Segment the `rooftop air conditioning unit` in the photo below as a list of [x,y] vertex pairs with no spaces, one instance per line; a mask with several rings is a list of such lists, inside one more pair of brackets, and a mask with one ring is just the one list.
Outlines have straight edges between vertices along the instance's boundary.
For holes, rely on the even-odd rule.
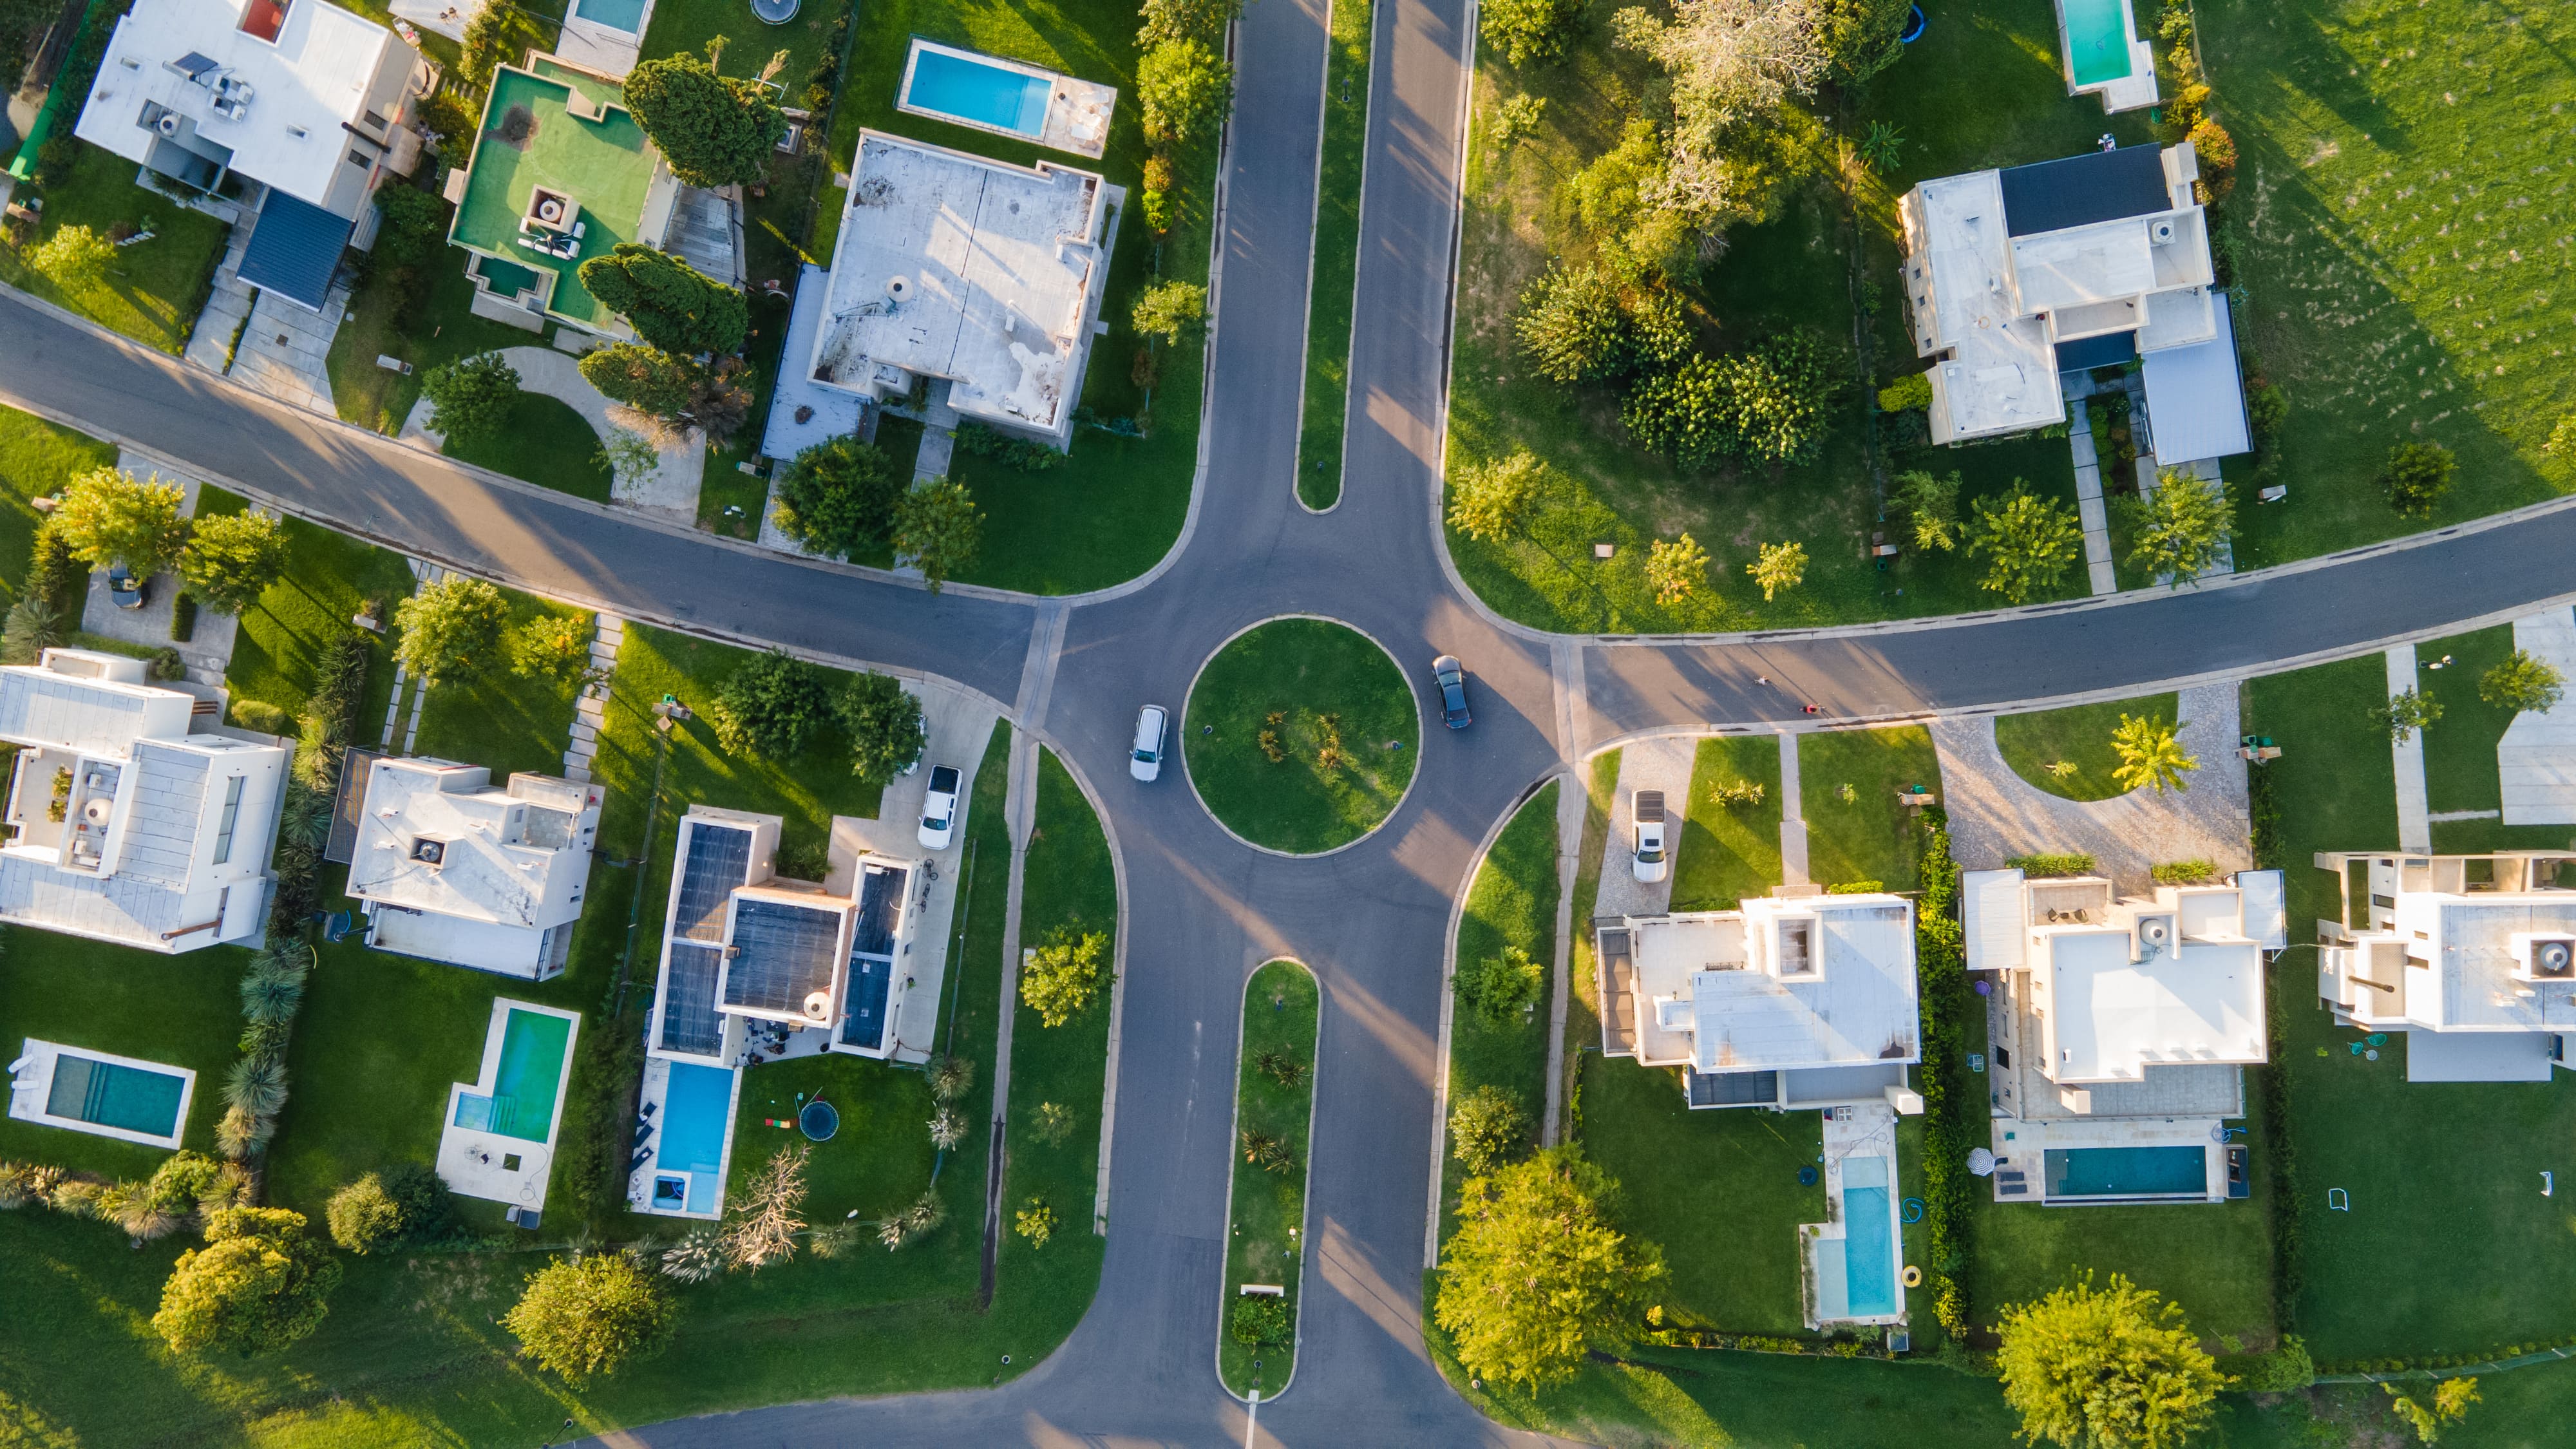
[[2177,234],[2175,225],[2170,218],[2156,220],[2150,226],[2151,243],[2158,245],[2172,244]]
[[2512,974],[2519,981],[2576,981],[2576,936],[2538,933],[2513,933],[2509,939],[2515,966]]
[[2171,915],[2155,914],[2137,916],[2134,927],[2134,961],[2145,962],[2172,950],[2175,932],[2175,921]]
[[183,119],[175,112],[165,112],[157,121],[155,125],[156,132],[166,138],[178,137]]

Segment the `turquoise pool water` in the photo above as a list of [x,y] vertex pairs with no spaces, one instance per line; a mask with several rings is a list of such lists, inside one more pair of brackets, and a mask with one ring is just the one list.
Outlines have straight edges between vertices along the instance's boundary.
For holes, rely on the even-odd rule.
[[1032,139],[1040,138],[1052,85],[1050,80],[968,57],[925,47],[917,50],[903,101],[908,106]]
[[1847,1311],[1851,1317],[1875,1317],[1897,1312],[1897,1284],[1887,1160],[1882,1158],[1850,1159],[1844,1164],[1843,1215],[1846,1235],[1844,1253]]
[[2089,86],[2122,79],[2131,73],[2132,64],[2127,31],[2128,0],[2058,0],[2075,85]]
[[160,1137],[176,1136],[179,1128],[178,1115],[187,1080],[178,1075],[126,1066],[63,1052],[56,1059],[46,1110],[49,1115]]
[[724,1150],[730,1129],[734,1073],[730,1070],[674,1061],[661,1110],[655,1153],[655,1206],[699,1212],[713,1212],[721,1177]]
[[2129,1148],[2052,1149],[2043,1154],[2047,1197],[2052,1198],[2116,1197],[2205,1197],[2207,1193],[2207,1148],[2193,1145]]
[[578,0],[574,13],[580,18],[631,34],[640,33],[647,0]]
[[485,1130],[527,1141],[545,1142],[550,1136],[571,1026],[570,1019],[537,1012],[513,1010],[507,1015],[494,1091],[488,1096],[468,1092],[459,1095],[454,1124],[472,1130]]

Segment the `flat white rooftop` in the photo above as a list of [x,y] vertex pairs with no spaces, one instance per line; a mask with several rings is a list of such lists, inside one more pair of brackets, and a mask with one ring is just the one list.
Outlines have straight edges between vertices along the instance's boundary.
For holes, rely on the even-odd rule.
[[1887,894],[1747,900],[1741,913],[1700,913],[1630,920],[1640,1018],[1650,1030],[1640,1038],[1640,1061],[1650,1060],[1648,1036],[1666,1050],[1686,1045],[1688,1065],[1700,1073],[1805,1069],[1919,1061],[1919,1019],[1910,903]]
[[587,876],[591,851],[582,816],[599,805],[599,787],[526,773],[513,775],[505,789],[490,786],[488,769],[440,760],[381,758],[371,763],[348,881],[350,895],[415,911],[504,927],[533,928],[549,924],[545,903]]
[[1929,243],[1927,258],[1938,338],[1954,352],[1933,370],[1941,391],[1935,413],[1945,411],[1958,435],[1971,436],[2049,425],[2066,417],[2047,321],[2024,312],[2015,289],[1999,172],[1987,171],[1923,182],[1916,190]]
[[1101,250],[1104,181],[1097,175],[1044,162],[1020,168],[874,131],[862,131],[830,276],[830,291],[810,367],[814,380],[878,398],[908,390],[912,375],[950,379],[949,404],[968,417],[1058,438],[1067,436],[1107,259]]

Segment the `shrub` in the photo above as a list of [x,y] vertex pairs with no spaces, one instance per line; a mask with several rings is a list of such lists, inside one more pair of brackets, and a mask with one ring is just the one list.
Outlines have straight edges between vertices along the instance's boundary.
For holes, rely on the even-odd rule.
[[1280,1295],[1242,1295],[1237,1298],[1229,1315],[1229,1332],[1236,1342],[1246,1347],[1255,1348],[1288,1343],[1293,1330],[1293,1317],[1285,1297]]
[[2439,501],[2451,490],[2457,463],[2451,451],[2437,444],[2410,441],[2397,446],[2391,453],[2381,480],[2391,507],[2402,515],[2420,518],[2429,517]]
[[2004,500],[1978,499],[1963,545],[1968,553],[1986,558],[1988,566],[1979,586],[2015,605],[2027,602],[2034,593],[2052,589],[2081,554],[2081,533],[2074,514],[2055,499],[2034,495],[2018,478]]
[[2005,868],[2022,870],[2027,877],[2042,878],[2079,877],[2093,874],[2096,867],[2095,858],[2088,853],[2068,852],[2064,853],[2038,853],[2007,858],[2004,864]]
[[1509,65],[1517,66],[1559,58],[1575,32],[1582,7],[1579,0],[1487,0],[1479,9],[1481,35],[1485,44],[1500,52]]
[[2179,745],[2176,725],[2151,717],[2133,717],[2123,713],[2110,741],[2119,761],[2112,771],[2114,780],[2128,790],[2150,787],[2161,793],[2169,789],[2180,792],[2188,788],[2182,777],[2198,768],[2198,761]]
[[2204,116],[2190,130],[2187,139],[2194,148],[2198,160],[2200,175],[2199,185],[2205,202],[2213,203],[2224,198],[2232,188],[2237,155],[2233,139],[2215,118]]
[[2564,681],[2559,671],[2532,654],[2518,648],[2480,678],[2479,697],[2490,706],[2517,711],[2544,712],[2554,708],[2563,696]]
[[576,1385],[659,1351],[670,1340],[678,1315],[665,1286],[634,1253],[620,1252],[557,1261],[529,1277],[522,1297],[500,1321],[519,1341],[519,1352]]
[[1194,334],[1205,320],[1207,292],[1200,284],[1177,281],[1165,281],[1149,286],[1140,294],[1131,311],[1131,323],[1139,334],[1161,339],[1166,345],[1176,345],[1185,334]]
[[1905,375],[1877,392],[1877,405],[1882,412],[1892,413],[1929,408],[1934,398],[1928,371]]
[[1159,41],[1144,53],[1138,62],[1135,87],[1142,110],[1142,125],[1148,142],[1187,142],[1209,134],[1222,125],[1233,104],[1233,69],[1201,39]]
[[100,284],[118,259],[118,248],[107,237],[85,225],[74,224],[61,227],[25,254],[28,266],[60,288],[71,291]]
[[854,436],[842,436],[802,449],[782,473],[777,488],[777,520],[782,530],[808,549],[841,557],[887,544],[899,500],[909,484],[881,449]]
[[2443,708],[2436,698],[2411,687],[2368,711],[2374,726],[2385,730],[2393,743],[2404,744],[2416,731],[2436,722],[2442,717]]
[[1510,1024],[1539,999],[1545,971],[1521,946],[1507,945],[1495,956],[1459,964],[1456,987],[1459,999],[1474,1008],[1489,1024]]
[[589,665],[594,625],[587,616],[550,612],[539,615],[507,636],[507,650],[513,675],[523,678],[568,681],[580,675]]
[[787,132],[787,118],[755,81],[718,75],[707,60],[684,53],[642,62],[630,71],[623,84],[623,101],[682,182],[706,189],[764,181],[770,156]]
[[1067,454],[1057,449],[1029,439],[1008,436],[972,420],[961,422],[955,433],[956,445],[972,455],[989,459],[1023,472],[1047,471],[1066,461]]
[[491,436],[503,430],[521,393],[521,376],[496,352],[488,352],[431,368],[422,375],[422,394],[432,402],[434,411],[427,426],[449,440],[463,441]]
[[626,318],[648,346],[681,357],[738,352],[748,332],[748,305],[742,293],[704,274],[680,258],[637,243],[620,242],[609,253],[584,261],[579,268],[580,283],[602,304]]
[[1449,527],[1481,542],[1500,543],[1520,535],[1531,513],[1544,496],[1550,479],[1546,466],[1524,448],[1505,458],[1460,468],[1450,480]]
[[1019,1000],[1038,1014],[1044,1027],[1060,1027],[1088,1010],[1108,981],[1107,936],[1097,932],[1077,932],[1070,926],[1057,926],[1021,967],[1018,989]]
[[1674,540],[1654,540],[1649,547],[1644,576],[1659,605],[1672,607],[1696,595],[1707,576],[1709,556],[1689,533],[1685,532]]
[[417,267],[435,260],[449,227],[450,209],[442,198],[413,186],[396,183],[379,187],[373,202],[381,217],[373,249],[374,265]]
[[2281,387],[2258,375],[2248,381],[2246,393],[2246,407],[2250,427],[2258,439],[2267,440],[2277,433],[2286,418],[2288,406],[2286,395]]
[[169,636],[174,642],[191,642],[198,610],[198,601],[195,595],[183,589],[174,596]]
[[1627,286],[1606,268],[1589,264],[1550,266],[1523,292],[1513,326],[1521,348],[1533,358],[1543,376],[1564,383],[1608,380],[1679,364],[1691,353],[1692,335],[1682,298],[1668,286]]
[[2191,885],[2208,884],[2215,881],[2219,873],[2215,863],[2206,859],[2190,859],[2154,864],[2150,871],[2151,879],[2159,885]]
[[238,615],[246,611],[284,574],[288,560],[288,544],[282,521],[266,514],[243,513],[196,518],[179,565],[189,596],[224,614]]
[[481,579],[453,574],[400,601],[393,612],[397,635],[393,656],[412,673],[433,684],[487,668],[497,660],[510,604],[496,586]]
[[328,1296],[340,1280],[341,1268],[326,1246],[307,1234],[305,1216],[285,1209],[236,1207],[208,1215],[205,1248],[180,1255],[152,1322],[174,1353],[211,1351],[253,1353],[284,1347],[310,1334],[328,1313]]
[[1452,1109],[1449,1122],[1452,1155],[1471,1176],[1482,1176],[1520,1154],[1528,1144],[1528,1119],[1512,1096],[1502,1088],[1489,1082],[1462,1096]]
[[971,565],[979,548],[982,518],[966,486],[942,476],[916,486],[897,500],[892,542],[898,559],[919,569],[930,592],[936,594],[951,575]]
[[326,1216],[331,1238],[340,1248],[361,1256],[396,1239],[402,1231],[401,1208],[387,1192],[379,1175],[371,1172],[340,1188],[329,1200]]
[[186,665],[183,658],[175,648],[163,647],[153,651],[147,658],[147,671],[151,679],[163,682],[173,682],[186,678]]
[[1918,470],[1898,474],[1892,483],[1888,504],[1917,549],[1946,552],[1957,548],[1964,536],[1957,506],[1963,480],[1956,470],[1944,477]]
[[689,410],[702,378],[702,371],[686,359],[652,347],[631,343],[617,343],[585,353],[576,364],[583,377],[606,397],[668,422],[680,422]]
[[1170,40],[1199,39],[1213,45],[1220,41],[1228,25],[1241,14],[1244,0],[1145,0],[1140,11],[1142,22],[1136,37],[1142,49]]
[[1031,1197],[1015,1212],[1014,1231],[1030,1242],[1032,1249],[1042,1249],[1051,1238],[1057,1226],[1057,1216],[1053,1208],[1041,1198]]
[[752,656],[730,674],[719,688],[711,713],[719,745],[729,751],[783,760],[799,754],[832,717],[832,696],[821,670],[776,649]]
[[1746,572],[1761,588],[1766,603],[1773,601],[1776,593],[1794,588],[1801,582],[1808,559],[1802,543],[1762,544],[1756,562],[1747,565]]

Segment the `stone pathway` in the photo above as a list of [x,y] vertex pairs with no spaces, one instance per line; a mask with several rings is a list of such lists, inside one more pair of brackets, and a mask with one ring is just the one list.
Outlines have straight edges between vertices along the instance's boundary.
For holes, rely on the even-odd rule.
[[[522,389],[561,400],[581,415],[604,442],[614,428],[650,437],[667,432],[653,421],[611,401],[579,373],[577,358],[551,347],[527,345],[501,349],[501,357],[519,373]],[[694,525],[705,464],[705,438],[701,431],[689,428],[676,441],[662,437],[658,465],[654,473],[633,481],[619,480],[612,485],[612,501]],[[415,405],[399,436],[434,452],[444,440],[426,426],[435,406],[424,396]]]
[[[2429,808],[2421,731],[2412,731],[2404,741],[2392,743],[2400,850],[2428,853],[2431,848]],[[2417,657],[2413,644],[2395,646],[2385,651],[2387,692],[2392,699],[2417,685]]]
[[622,646],[624,619],[604,612],[595,616],[595,630],[590,652],[591,681],[585,685],[576,701],[570,744],[563,758],[566,779],[586,783],[593,778],[590,766],[595,756],[599,736],[605,728],[605,710],[611,687],[608,677]]
[[[2576,697],[2566,697],[2548,711],[2517,713],[2497,745],[2502,822],[2509,825],[2559,825],[2576,823]],[[2514,644],[2557,670],[2565,680],[2576,681],[2576,614],[2561,606],[2513,622]]]
[[[428,682],[414,680],[408,673],[407,667],[398,663],[380,741],[380,749],[392,753],[398,729],[402,733],[401,754],[412,754],[429,688]],[[415,578],[415,597],[423,587],[443,579],[448,571],[417,558],[407,558],[406,562]],[[402,716],[407,687],[410,691],[410,708],[407,728],[403,727]],[[391,628],[392,619],[378,621],[383,628]]]
[[[1668,909],[1687,814],[1697,745],[1695,737],[1666,737],[1631,743],[1623,749],[1595,905],[1596,917],[1659,915]],[[1638,882],[1633,869],[1634,824],[1631,806],[1636,791],[1661,790],[1665,797],[1668,869],[1662,882]]]
[[1803,818],[1802,777],[1800,773],[1798,734],[1783,730],[1778,736],[1780,756],[1780,800],[1782,815],[1779,832],[1784,884],[1810,884],[1807,824]]
[[2105,801],[2077,802],[2052,795],[2020,779],[1996,748],[1992,716],[1939,718],[1930,725],[1939,759],[1956,860],[1965,869],[2000,868],[2008,857],[2051,852],[2088,852],[2124,894],[2150,890],[2149,867],[2160,862],[2207,858],[2224,871],[2250,867],[2250,827],[2244,763],[2235,752],[2240,734],[2236,685],[2222,684],[2184,690],[2179,695],[2180,742],[2199,762],[2182,792],[2137,791]]

